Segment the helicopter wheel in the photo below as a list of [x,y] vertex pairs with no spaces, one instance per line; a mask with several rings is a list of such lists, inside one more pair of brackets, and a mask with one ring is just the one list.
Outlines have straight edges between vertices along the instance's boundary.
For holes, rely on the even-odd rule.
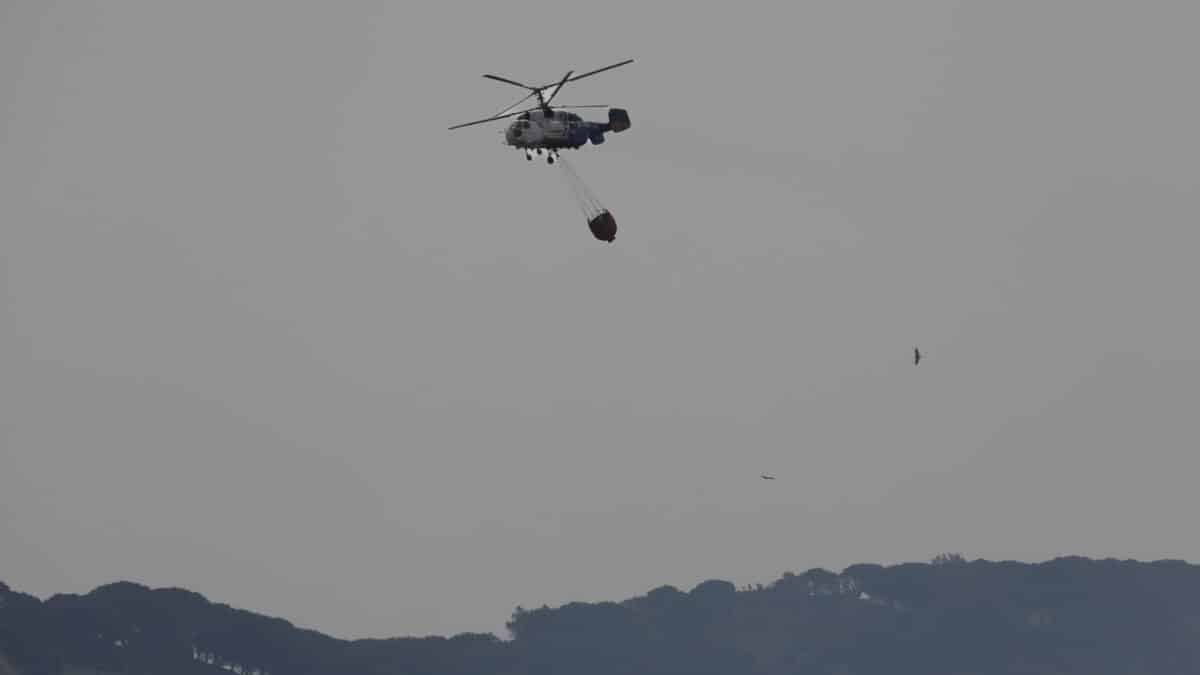
[[548,152],[547,159],[547,163],[552,165],[554,162],[554,155],[549,153]]

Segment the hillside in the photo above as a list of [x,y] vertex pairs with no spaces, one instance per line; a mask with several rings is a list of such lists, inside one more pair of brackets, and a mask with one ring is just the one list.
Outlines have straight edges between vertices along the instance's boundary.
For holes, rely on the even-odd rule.
[[0,650],[21,675],[59,675],[66,672],[220,675],[229,671],[261,675],[374,675],[498,673],[511,675],[600,674],[775,675],[779,674],[898,675],[1200,674],[1200,566],[1174,561],[1144,562],[1063,558],[1037,564],[964,560],[955,556],[941,556],[929,564],[853,565],[839,574],[819,569],[784,576],[767,586],[738,589],[724,581],[710,580],[686,592],[667,586],[621,602],[582,603],[513,612],[506,641],[492,635],[345,641],[295,627],[286,621],[210,602],[200,595],[179,589],[152,589],[126,582],[103,586],[85,595],[57,595],[43,601],[0,584]]

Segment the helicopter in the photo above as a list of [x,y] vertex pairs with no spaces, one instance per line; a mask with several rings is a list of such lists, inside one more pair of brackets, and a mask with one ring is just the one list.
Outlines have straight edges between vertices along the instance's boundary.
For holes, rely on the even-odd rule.
[[[605,132],[619,133],[630,128],[630,119],[627,110],[601,105],[551,106],[552,101],[565,84],[632,63],[632,59],[577,75],[570,71],[556,83],[536,88],[501,76],[486,74],[482,77],[524,88],[531,92],[518,101],[490,117],[449,127],[450,130],[516,117],[504,132],[504,144],[523,150],[527,160],[532,160],[534,153],[541,155],[545,153],[548,163],[553,164],[560,150],[565,148],[578,149],[590,141],[594,146],[603,143]],[[565,109],[602,108],[608,108],[608,122],[587,121]],[[535,107],[517,109],[535,96],[538,102]]]

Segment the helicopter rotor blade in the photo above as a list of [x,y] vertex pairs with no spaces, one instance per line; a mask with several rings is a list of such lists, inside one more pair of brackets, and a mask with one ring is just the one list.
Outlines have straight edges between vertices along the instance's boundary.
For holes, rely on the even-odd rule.
[[633,59],[629,59],[624,61],[608,66],[591,71],[565,79],[563,83],[572,82],[603,72],[631,63],[635,60]]
[[578,109],[589,108],[593,109],[598,108],[608,108],[612,106],[606,105],[557,105],[552,107],[555,109]]
[[484,74],[483,77],[494,80],[514,85],[528,90],[535,91],[538,89],[510,79],[490,74]]
[[568,71],[561,81],[560,80],[556,86],[555,84],[549,94],[544,97],[544,104],[548,106],[556,95],[560,92],[562,88],[572,75],[573,71]]
[[520,106],[531,98],[535,96],[537,92],[531,92],[516,102],[502,109],[493,115],[492,117],[504,115],[515,110],[519,106]]
[[536,110],[537,108],[528,110],[516,111],[483,119],[457,125],[449,127],[448,130],[453,130],[465,127],[481,124],[488,122],[509,118],[531,110]]

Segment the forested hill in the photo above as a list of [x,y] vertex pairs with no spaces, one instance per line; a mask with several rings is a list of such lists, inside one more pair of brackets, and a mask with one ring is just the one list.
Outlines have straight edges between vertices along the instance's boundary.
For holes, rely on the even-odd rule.
[[152,589],[126,582],[103,586],[85,595],[58,595],[43,601],[0,584],[0,650],[20,675],[100,672],[166,675],[210,674],[333,675],[415,674],[584,675],[773,675],[787,673],[833,675],[1050,675],[1181,675],[1200,674],[1200,566],[1174,561],[1145,562],[1064,558],[1038,564],[962,560],[956,556],[941,556],[930,564],[856,565],[837,573],[821,570],[785,575],[769,585],[738,589],[726,581],[707,581],[686,592],[667,586],[625,601],[515,611],[508,625],[511,639],[471,633],[453,637],[343,641],[272,618],[210,602],[198,594],[178,589]]

